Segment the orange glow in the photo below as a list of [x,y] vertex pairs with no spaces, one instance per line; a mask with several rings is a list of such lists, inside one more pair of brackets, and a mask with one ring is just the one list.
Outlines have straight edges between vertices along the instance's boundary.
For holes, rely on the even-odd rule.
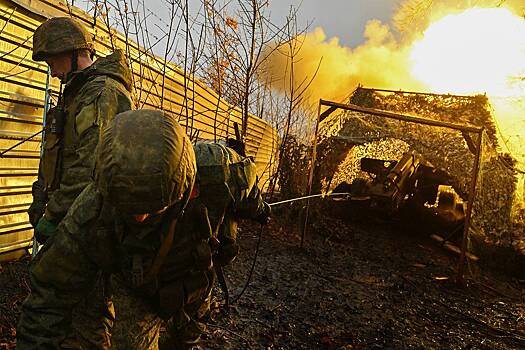
[[525,21],[505,8],[471,8],[459,14],[449,15],[444,17],[430,25],[423,34],[423,38],[413,44],[410,57],[413,65],[411,71],[413,76],[426,84],[433,92],[462,94],[486,93],[490,96],[510,96],[523,94],[520,88],[522,81],[515,78],[525,75]]
[[353,48],[342,45],[337,37],[328,38],[322,28],[318,28],[297,38],[299,49],[294,64],[294,78],[290,78],[290,49],[286,44],[272,52],[264,63],[268,79],[276,90],[290,93],[292,83],[296,91],[317,73],[306,94],[306,98],[315,106],[320,98],[345,102],[349,94],[360,84],[366,87],[385,89],[464,95],[486,94],[492,107],[503,151],[511,153],[525,166],[525,20],[520,15],[524,0],[509,0],[502,2],[500,7],[468,7],[472,2],[482,6],[494,5],[494,1],[484,0],[435,0],[426,12],[414,13],[415,6],[423,1],[401,0],[402,5],[394,16],[410,23],[404,32],[392,31],[390,25],[377,20],[369,20],[365,28],[363,44]]
[[513,13],[508,8],[472,8],[457,14],[450,14],[434,22],[425,30],[421,39],[412,44],[410,56],[412,66],[411,71],[412,76],[424,83],[429,91],[440,93],[467,94],[485,93],[489,98],[496,120],[503,151],[511,153],[523,165],[525,161],[525,151],[522,140],[525,135],[525,105],[524,101],[525,89],[525,22],[523,18]]

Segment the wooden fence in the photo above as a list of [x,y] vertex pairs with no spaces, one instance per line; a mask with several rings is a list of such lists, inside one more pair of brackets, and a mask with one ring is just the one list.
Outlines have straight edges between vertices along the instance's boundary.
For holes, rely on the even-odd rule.
[[[37,26],[47,18],[58,16],[71,16],[82,22],[94,36],[97,55],[103,56],[113,51],[113,46],[125,49],[133,71],[134,99],[136,107],[158,109],[162,105],[163,110],[180,116],[179,122],[185,126],[189,135],[198,135],[199,139],[222,139],[233,134],[233,123],[241,123],[241,110],[223,101],[211,88],[187,75],[176,65],[146,52],[135,43],[126,40],[124,36],[114,30],[109,31],[106,25],[99,20],[95,21],[86,12],[55,0],[0,0],[0,150],[4,150],[31,135],[41,130],[47,85],[54,96],[60,90],[57,78],[48,80],[47,65],[31,61],[32,35]],[[36,137],[6,154],[0,161],[0,261],[14,259],[24,254],[32,245],[33,233],[25,212],[31,201],[31,184],[36,178],[40,153],[40,137]],[[277,136],[275,131],[265,120],[249,115],[246,139],[247,153],[255,158],[258,171],[263,183],[267,183],[276,149]]]

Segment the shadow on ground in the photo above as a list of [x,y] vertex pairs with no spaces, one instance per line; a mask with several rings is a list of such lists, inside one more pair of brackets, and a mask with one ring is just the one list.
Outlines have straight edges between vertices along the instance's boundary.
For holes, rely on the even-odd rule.
[[[249,288],[227,314],[214,310],[201,349],[521,349],[525,348],[525,310],[523,285],[520,281],[493,275],[489,271],[479,272],[474,265],[469,267],[465,286],[458,286],[455,282],[457,259],[423,234],[408,233],[401,228],[392,228],[390,223],[378,221],[357,223],[327,218],[315,220],[306,239],[304,248],[300,248],[300,236],[293,221],[276,216],[268,227],[264,229],[258,258]],[[0,349],[14,348],[15,327],[21,302],[28,291],[27,271],[28,259],[0,264]],[[259,226],[243,222],[240,233],[242,250],[237,260],[225,270],[233,300],[237,296],[248,278],[259,234]],[[217,287],[215,305],[222,301],[220,291]]]

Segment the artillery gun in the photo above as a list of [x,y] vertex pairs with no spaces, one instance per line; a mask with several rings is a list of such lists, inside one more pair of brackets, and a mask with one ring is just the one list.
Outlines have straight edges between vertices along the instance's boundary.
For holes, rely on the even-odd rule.
[[383,213],[390,217],[407,217],[411,220],[450,234],[460,231],[465,217],[465,203],[452,187],[450,179],[447,173],[435,168],[421,157],[413,152],[407,152],[398,160],[383,160],[365,157],[360,160],[360,168],[366,175],[355,178],[351,184],[343,183],[336,187],[333,192],[350,192],[349,201],[362,209],[376,213]]

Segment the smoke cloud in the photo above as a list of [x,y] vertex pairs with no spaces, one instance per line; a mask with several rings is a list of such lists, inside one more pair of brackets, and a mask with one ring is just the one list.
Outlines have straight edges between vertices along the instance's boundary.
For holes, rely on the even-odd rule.
[[346,98],[359,84],[376,88],[395,89],[419,89],[423,87],[420,83],[410,77],[409,70],[409,64],[410,56],[409,47],[401,45],[394,36],[389,26],[377,20],[370,20],[367,25],[364,33],[365,43],[353,49],[342,45],[337,37],[327,38],[322,28],[318,27],[314,31],[298,37],[296,45],[301,49],[292,49],[288,46],[284,45],[268,57],[264,64],[266,72],[272,80],[273,87],[283,92],[290,93],[291,69],[290,56],[295,51],[293,73],[293,80],[296,91],[300,90],[300,85],[313,80],[307,92],[308,98],[311,102],[315,102],[322,98],[340,101]]
[[419,35],[433,22],[447,15],[453,14],[457,14],[471,8],[496,8],[500,7],[509,9],[513,13],[521,16],[525,15],[525,5],[523,0],[441,0],[437,1],[429,0],[404,0],[398,7],[392,18],[392,21],[396,30],[404,35],[405,40],[412,40]]
[[321,27],[296,38],[295,46],[301,48],[296,50],[292,78],[290,61],[291,51],[289,45],[283,45],[273,52],[264,63],[265,71],[272,82],[272,86],[279,91],[289,93],[292,79],[295,92],[300,91],[307,81],[313,80],[306,94],[310,102],[315,103],[321,98],[345,102],[345,100],[359,84],[368,87],[397,90],[431,91],[431,88],[412,74],[414,63],[411,57],[411,51],[415,42],[421,39],[424,31],[432,23],[449,14],[456,14],[473,7],[495,7],[499,5],[521,15],[525,14],[525,5],[522,0],[442,0],[438,1],[424,0],[404,0],[392,16],[392,25],[386,24],[378,20],[370,20],[367,24],[364,33],[364,43],[354,48],[342,46],[337,37],[328,38]]

